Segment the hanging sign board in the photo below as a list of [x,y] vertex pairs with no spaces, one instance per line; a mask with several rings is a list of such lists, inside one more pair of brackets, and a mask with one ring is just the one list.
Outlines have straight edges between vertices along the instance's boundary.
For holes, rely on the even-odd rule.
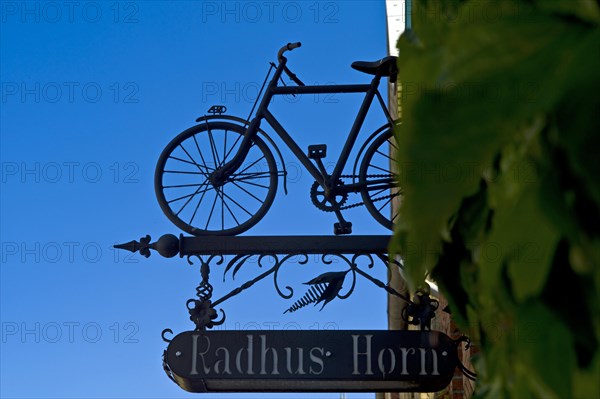
[[457,363],[457,346],[447,335],[436,331],[349,331],[316,331],[312,330],[296,331],[269,331],[191,331],[180,333],[171,340],[165,354],[165,363],[176,383],[185,390],[192,392],[222,392],[279,391],[296,392],[340,391],[344,392],[359,391],[433,392],[441,390],[450,384]]

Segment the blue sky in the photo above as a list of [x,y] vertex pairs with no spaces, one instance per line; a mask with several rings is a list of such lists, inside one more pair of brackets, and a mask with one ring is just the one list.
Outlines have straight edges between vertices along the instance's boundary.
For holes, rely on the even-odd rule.
[[[226,104],[229,113],[246,118],[271,60],[275,61],[277,50],[286,42],[301,41],[303,46],[289,55],[289,66],[307,84],[369,83],[369,77],[349,67],[354,60],[376,60],[387,54],[385,1],[281,1],[277,2],[167,1],[0,2],[1,96],[1,318],[2,323],[0,396],[7,398],[168,398],[193,397],[168,380],[161,368],[161,354],[166,345],[159,336],[164,327],[179,332],[192,329],[185,306],[199,281],[198,268],[179,258],[165,259],[153,254],[149,259],[112,250],[112,245],[149,234],[155,239],[166,233],[180,234],[159,209],[153,190],[154,166],[163,147],[215,104]],[[311,307],[290,315],[281,313],[293,302],[278,297],[270,279],[223,304],[229,329],[381,329],[386,328],[385,293],[362,279],[350,299],[333,301],[321,312]],[[339,94],[275,99],[271,109],[304,149],[311,144],[328,144],[328,163],[338,154],[360,104],[360,96]],[[284,195],[281,184],[273,206],[265,218],[246,234],[277,235],[331,234],[335,218],[312,207],[309,196],[312,178],[300,170],[289,152],[280,146],[290,171],[289,196]],[[331,268],[313,256],[306,266],[290,265],[285,280],[303,294],[302,283]],[[236,279],[222,282],[221,269],[211,269],[217,298],[258,273],[256,265],[248,265]],[[347,214],[357,234],[387,234],[362,208]],[[304,394],[208,394],[203,398],[308,397]],[[381,112],[373,108],[362,133],[364,138],[384,122]],[[385,280],[385,269],[377,264],[373,275]],[[311,395],[316,398],[338,398],[338,393]],[[369,394],[355,394],[348,397],[373,397]]]

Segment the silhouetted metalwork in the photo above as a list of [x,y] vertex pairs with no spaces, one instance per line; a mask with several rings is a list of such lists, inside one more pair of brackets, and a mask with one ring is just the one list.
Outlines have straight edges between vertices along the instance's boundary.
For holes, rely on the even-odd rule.
[[[275,292],[283,299],[296,299],[283,313],[293,313],[310,305],[321,305],[321,311],[326,304],[336,299],[345,299],[354,293],[357,277],[364,278],[385,291],[406,301],[407,305],[401,316],[410,324],[419,326],[422,332],[428,331],[440,303],[425,291],[417,291],[412,299],[400,293],[382,281],[372,276],[370,271],[378,262],[386,267],[402,267],[402,263],[386,255],[390,236],[321,236],[189,237],[166,234],[153,243],[148,235],[138,240],[114,246],[150,257],[150,250],[156,250],[161,256],[170,257],[177,255],[187,258],[189,265],[199,264],[201,280],[196,289],[196,297],[185,302],[187,309],[196,331],[202,333],[225,322],[225,312],[220,308],[220,319],[217,308],[229,299],[250,289],[257,283],[268,278],[272,279]],[[293,286],[280,282],[280,270],[289,263],[304,265],[310,261],[309,255],[319,255],[321,263],[334,266],[338,270],[322,273],[304,282],[307,287],[298,297]],[[213,301],[213,288],[209,280],[211,267],[222,267],[224,280],[229,277],[233,281],[238,273],[250,266],[261,272]],[[163,366],[166,373],[173,381],[181,385],[183,377],[175,375],[167,360],[167,350],[163,354]],[[457,367],[469,378],[476,378],[475,374],[457,361]],[[165,342],[172,343],[166,334],[173,334],[172,329],[165,329],[161,335]],[[462,342],[469,344],[468,338],[462,337],[455,341],[456,348]],[[399,384],[397,389],[408,390],[412,388]],[[192,389],[202,389],[194,384]]]
[[312,285],[302,298],[298,299],[292,306],[287,309],[284,313],[291,313],[296,311],[310,304],[316,304],[323,299],[324,295],[327,285],[322,283]]
[[[393,132],[395,124],[378,89],[382,78],[396,79],[396,57],[387,57],[375,62],[356,61],[351,65],[354,69],[374,76],[370,84],[328,85],[306,86],[289,68],[284,53],[299,47],[301,43],[289,43],[278,52],[278,64],[272,64],[247,119],[223,115],[227,108],[222,105],[211,106],[208,115],[197,119],[198,124],[182,132],[167,145],[160,156],[155,170],[155,193],[163,212],[178,227],[191,235],[237,235],[251,228],[263,218],[274,200],[279,178],[282,177],[285,191],[287,173],[284,161],[276,144],[260,127],[263,121],[269,124],[302,166],[315,180],[310,192],[312,202],[318,209],[335,214],[338,222],[333,225],[335,235],[351,234],[353,224],[343,218],[342,211],[363,205],[379,223],[391,229],[397,216],[397,209],[392,208],[393,200],[401,195],[393,169],[396,147]],[[325,144],[310,145],[306,154],[268,108],[276,95],[325,94],[329,93],[364,93],[364,99],[332,172],[328,172],[322,162],[328,152]],[[368,112],[376,98],[386,118],[386,123],[363,140],[352,166],[352,173],[344,173]],[[350,194],[360,194],[362,201],[346,204]],[[283,73],[298,86],[281,85]],[[278,155],[282,168],[278,167],[271,149]]]
[[[211,300],[213,288],[209,281],[210,268],[209,264],[216,256],[220,260],[216,262],[220,265],[223,261],[223,256],[210,255],[206,261],[199,256],[195,256],[201,261],[200,271],[202,280],[196,288],[197,295],[197,299],[189,299],[186,303],[190,316],[190,320],[196,325],[196,330],[201,331],[223,324],[225,321],[225,313],[221,309],[222,319],[216,320],[218,316],[213,304]],[[191,256],[188,256],[188,263],[192,266]]]
[[[465,336],[453,341],[443,333],[428,331],[440,303],[425,291],[418,291],[412,299],[371,275],[370,270],[379,262],[387,268],[403,267],[401,262],[388,257],[389,236],[348,236],[352,231],[352,224],[343,218],[341,211],[363,205],[379,223],[391,229],[398,214],[391,211],[392,201],[401,195],[392,167],[395,148],[393,133],[394,124],[377,87],[382,77],[396,78],[396,58],[388,57],[376,62],[354,62],[352,68],[375,76],[370,84],[354,85],[306,86],[288,68],[284,52],[300,47],[300,43],[292,43],[279,50],[277,65],[272,64],[248,119],[225,115],[226,106],[216,105],[207,110],[210,115],[197,119],[200,124],[183,132],[170,142],[160,156],[155,173],[155,191],[163,211],[175,225],[194,236],[166,234],[153,243],[149,235],[115,246],[149,258],[152,249],[165,258],[186,257],[190,265],[199,264],[201,278],[194,297],[185,304],[195,329],[168,339],[171,329],[163,329],[162,339],[169,344],[163,355],[163,367],[169,378],[185,389],[194,392],[233,390],[231,383],[243,390],[304,391],[331,389],[335,381],[348,380],[339,386],[348,391],[400,390],[405,391],[440,390],[450,379],[456,366],[468,377],[475,378],[475,374],[464,367],[457,359],[455,349],[463,342],[470,343]],[[343,346],[338,342],[332,345],[339,354],[350,341],[354,352],[352,373],[331,367],[323,375],[325,358],[319,358],[314,349],[321,350],[324,357],[331,357],[331,352],[315,346],[306,333],[256,332],[261,345],[261,363],[253,364],[253,335],[228,331],[216,335],[209,330],[224,323],[226,316],[220,305],[265,279],[272,278],[274,289],[281,298],[292,299],[295,295],[294,288],[280,282],[280,270],[289,263],[308,264],[309,255],[318,255],[323,264],[342,269],[322,273],[305,282],[308,287],[283,313],[293,313],[310,305],[321,305],[320,310],[335,299],[346,299],[354,292],[358,276],[362,278],[408,303],[401,316],[410,324],[420,326],[421,331],[386,332],[380,331],[347,331],[340,335],[318,332],[333,342],[342,336],[347,341]],[[328,154],[325,144],[310,145],[306,155],[270,112],[268,106],[275,95],[318,94],[323,93],[365,93],[365,98],[332,173],[327,172],[322,160]],[[283,177],[284,189],[287,195],[287,172],[280,152],[273,140],[260,129],[261,120],[266,120],[314,179],[309,196],[317,208],[326,212],[334,212],[338,220],[334,227],[335,236],[283,236],[235,237],[253,226],[265,215],[274,199],[279,177]],[[396,363],[394,349],[378,342],[379,366],[383,377],[372,377],[370,360],[364,366],[368,371],[359,380],[355,380],[360,356],[371,356],[371,338],[392,336],[401,337],[410,347],[399,348],[403,366],[390,377]],[[368,111],[375,97],[379,100],[388,122],[368,137],[359,149],[351,174],[342,174]],[[236,357],[237,376],[231,376],[228,360],[214,360],[209,367],[204,362],[212,341],[221,342],[221,334],[229,334],[234,340],[247,339],[247,346],[239,348]],[[213,301],[213,287],[209,280],[212,265],[223,267],[223,281],[229,276],[233,279],[242,268],[250,264],[256,265],[260,273]],[[291,347],[283,346],[291,341],[305,345],[310,360],[322,369],[318,372],[291,372]],[[280,378],[276,350],[287,353],[289,377]],[[265,377],[266,353],[273,350],[272,377]],[[278,86],[284,72],[298,87]],[[361,194],[362,202],[346,204],[351,194]],[[241,354],[245,349],[248,370],[242,371]],[[266,348],[266,338],[276,341],[280,347]],[[209,344],[199,353],[198,339],[208,340]],[[357,348],[361,336],[368,348],[362,353]],[[385,353],[390,357],[390,371],[382,364]],[[224,344],[216,350],[229,357],[229,351]],[[256,379],[251,367],[261,367],[260,378]],[[281,165],[280,171],[270,148],[275,150]],[[198,371],[198,355],[203,363],[202,370]],[[407,362],[407,356],[417,354],[414,361]],[[254,118],[250,119],[258,103],[258,108]]]
[[151,255],[150,249],[154,249],[161,255],[168,258],[172,257],[178,254],[180,250],[179,239],[172,234],[162,235],[158,241],[154,243],[150,243],[151,238],[149,234],[139,239],[141,241],[133,240],[127,243],[114,245],[114,248],[127,250],[134,253],[139,251],[140,254],[147,258]]
[[209,114],[216,115],[220,115],[226,112],[227,110],[227,108],[225,106],[221,105],[213,105],[208,111]]
[[377,391],[434,392],[442,390],[449,384],[459,363],[457,353],[457,342],[441,332],[434,331],[338,330],[299,331],[295,330],[255,330],[251,331],[186,331],[177,335],[169,342],[164,358],[169,377],[183,389],[192,392],[254,391],[265,392],[313,392],[318,391],[369,392]]
[[431,297],[428,292],[422,290],[416,292],[413,298],[413,302],[408,304],[403,310],[402,314],[402,318],[410,324],[415,325],[419,325],[422,330],[430,330],[431,319],[435,317],[435,312],[439,306],[439,301]]
[[382,255],[387,254],[390,237],[385,235],[351,236],[244,236],[227,237],[211,236],[193,237],[180,235],[164,234],[155,243],[150,243],[151,237],[147,235],[139,240],[143,243],[134,240],[124,244],[118,244],[113,247],[135,252],[139,251],[145,258],[150,256],[150,249],[156,250],[160,255],[169,258],[179,254],[180,257],[198,255],[241,255],[248,254],[263,255],[275,253],[303,253],[316,254],[339,253],[368,253]]
[[[468,378],[474,382],[477,378],[477,373],[474,372],[466,368],[463,363],[459,360],[457,366],[462,373]],[[459,347],[461,343],[465,342],[465,350],[469,349],[471,345],[471,339],[464,335],[453,341],[457,344],[457,347]]]
[[[429,329],[431,319],[435,316],[438,302],[427,293],[419,291],[412,300],[373,276],[368,272],[378,260],[386,267],[402,267],[398,260],[388,258],[387,249],[390,236],[314,236],[186,237],[167,234],[154,243],[150,243],[151,239],[148,235],[141,239],[141,244],[136,241],[114,246],[134,252],[139,251],[144,256],[149,257],[151,248],[166,257],[180,256],[186,257],[191,265],[193,256],[200,261],[202,280],[197,289],[198,299],[188,301],[188,310],[198,329],[210,328],[215,325],[216,313],[214,309],[228,299],[239,294],[268,277],[273,278],[273,283],[276,293],[284,299],[293,299],[294,289],[288,285],[282,286],[278,279],[280,269],[291,260],[300,264],[308,263],[310,255],[321,255],[321,260],[324,264],[331,265],[335,259],[338,266],[345,263],[347,270],[323,273],[304,284],[312,286],[285,311],[294,312],[312,303],[322,303],[322,307],[334,299],[345,299],[353,293],[357,276],[364,278],[390,294],[401,298],[409,304],[402,316],[408,323],[421,326],[421,329]],[[223,265],[224,279],[230,272],[232,280],[245,265],[250,264],[258,265],[262,273],[240,285],[216,300],[212,301],[212,287],[209,282],[210,264]],[[342,293],[342,288],[349,279],[348,289]],[[232,256],[226,263],[224,256]]]
[[[373,277],[359,266],[362,261],[365,268],[369,269],[373,267],[377,258],[387,267],[398,267],[399,263],[394,262],[388,263],[387,257],[361,253],[348,257],[342,254],[325,254],[321,256],[321,261],[325,264],[332,264],[334,259],[340,260],[348,266],[347,271],[325,273],[311,280],[305,284],[318,285],[324,290],[317,299],[316,303],[323,302],[323,306],[335,298],[344,299],[348,298],[354,291],[357,276],[363,277],[392,294],[410,302],[409,298],[399,293],[379,280]],[[279,270],[290,260],[301,265],[308,263],[309,258],[307,253],[294,253],[283,255],[270,254],[266,255],[238,255],[229,262],[225,269],[225,273],[232,270],[232,279],[240,269],[252,259],[252,264],[257,264],[261,270],[266,270],[256,277],[246,282],[214,302],[216,305],[248,289],[258,282],[268,277],[272,277],[275,290],[279,296],[285,299],[291,299],[294,295],[294,289],[288,285],[282,286],[279,281]],[[347,276],[350,276],[350,285],[346,292],[340,292]],[[274,265],[267,269],[266,261]],[[340,267],[338,262],[335,267]]]

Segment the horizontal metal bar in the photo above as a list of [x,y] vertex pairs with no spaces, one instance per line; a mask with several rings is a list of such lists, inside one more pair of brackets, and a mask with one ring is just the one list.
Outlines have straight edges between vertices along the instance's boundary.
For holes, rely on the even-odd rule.
[[348,85],[326,85],[304,86],[294,86],[276,87],[271,90],[274,95],[289,94],[315,94],[338,93],[358,93],[367,92],[371,88],[371,84],[350,84]]
[[196,255],[237,255],[251,253],[259,255],[264,254],[289,254],[293,253],[312,254],[330,254],[335,253],[346,254],[363,253],[384,254],[388,252],[388,246],[391,237],[386,235],[355,235],[351,236],[222,236],[211,236],[189,237],[180,236],[179,249],[179,256]]

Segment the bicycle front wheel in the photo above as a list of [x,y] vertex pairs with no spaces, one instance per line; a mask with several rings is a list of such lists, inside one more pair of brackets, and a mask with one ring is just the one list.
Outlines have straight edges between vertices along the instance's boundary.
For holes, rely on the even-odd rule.
[[393,129],[390,127],[377,137],[369,147],[366,152],[361,164],[359,172],[359,182],[364,184],[361,193],[365,206],[369,212],[380,224],[389,229],[393,229],[393,226],[398,217],[399,209],[399,203],[401,196],[401,190],[398,184],[397,174],[398,162],[396,156],[397,148],[393,134]]
[[193,235],[237,235],[251,228],[265,215],[274,200],[278,181],[277,168],[272,154],[265,142],[257,136],[252,139],[250,147],[242,166],[218,186],[211,184],[209,177],[211,173],[232,159],[239,149],[246,130],[241,126],[229,122],[213,121],[194,126],[181,133],[168,144],[160,156],[155,171],[155,191],[160,207],[168,218],[181,229]]

